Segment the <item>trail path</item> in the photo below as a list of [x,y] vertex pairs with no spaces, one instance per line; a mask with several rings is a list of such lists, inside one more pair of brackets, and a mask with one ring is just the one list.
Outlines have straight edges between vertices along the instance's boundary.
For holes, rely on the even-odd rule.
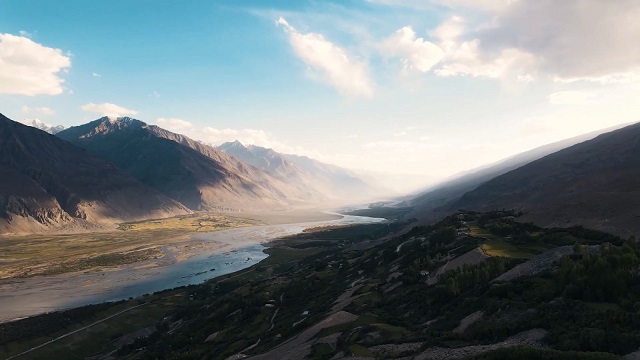
[[124,310],[95,322],[89,325],[85,326],[81,328],[65,334],[44,343],[38,346],[30,348],[30,349],[18,354],[12,356],[6,359],[7,360],[13,359],[21,356],[41,348],[65,338],[87,329],[103,322],[134,309],[148,304],[149,303],[143,303]]

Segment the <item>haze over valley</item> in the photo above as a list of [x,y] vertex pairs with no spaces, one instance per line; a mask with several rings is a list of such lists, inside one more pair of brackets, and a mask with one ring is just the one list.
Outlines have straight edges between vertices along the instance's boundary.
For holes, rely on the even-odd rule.
[[633,42],[640,37],[638,1],[457,0],[246,1],[5,1],[0,2],[0,359],[412,359],[637,359],[640,351],[640,49]]

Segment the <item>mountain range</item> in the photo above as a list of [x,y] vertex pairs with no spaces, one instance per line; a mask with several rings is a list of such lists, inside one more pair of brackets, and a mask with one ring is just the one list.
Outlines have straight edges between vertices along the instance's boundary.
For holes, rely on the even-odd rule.
[[0,232],[35,232],[56,229],[67,231],[77,231],[91,229],[115,222],[186,214],[190,211],[179,203],[150,188],[112,164],[46,132],[15,122],[0,114]]
[[118,222],[177,215],[197,211],[285,210],[294,207],[326,206],[357,198],[338,191],[345,185],[342,179],[347,179],[366,189],[367,184],[344,169],[305,158],[300,158],[314,166],[314,173],[310,172],[273,150],[250,145],[257,158],[269,159],[269,164],[254,162],[242,156],[233,156],[222,150],[129,117],[104,117],[88,123],[66,129],[49,127],[41,122],[31,122],[26,126],[2,116],[2,170],[0,178],[0,233],[52,231],[79,231],[110,226]]
[[[361,177],[345,169],[302,156],[283,154],[267,148],[233,141],[214,147],[135,119],[105,117],[57,132],[55,136],[35,128],[45,126],[39,121],[28,127],[1,116],[2,140],[0,191],[0,231],[45,231],[53,228],[74,231],[129,220],[168,216],[196,211],[232,210],[279,210],[302,206],[325,206],[374,198],[380,191]],[[640,125],[636,124],[602,134],[592,133],[550,144],[509,158],[501,162],[470,171],[425,191],[401,203],[414,209],[410,215],[428,224],[459,209],[476,210],[513,209],[526,213],[523,219],[545,226],[570,226],[579,224],[623,235],[638,234],[640,221],[634,211],[640,204],[638,173],[640,162]]]
[[378,188],[354,173],[338,166],[328,164],[303,156],[279,153],[271,149],[253,145],[244,145],[237,140],[233,142],[228,142],[218,146],[218,149],[240,160],[264,171],[276,178],[291,184],[297,184],[303,188],[310,189],[317,193],[322,194],[329,200],[336,202],[346,198],[355,201],[374,198],[380,195]]
[[288,207],[289,201],[298,202],[310,200],[313,196],[272,178],[267,174],[256,168],[241,162],[212,147],[194,141],[182,135],[176,134],[138,120],[125,117],[116,119],[105,117],[86,124],[70,128],[57,134],[61,138],[87,150],[115,164],[145,184],[195,210],[283,209]]

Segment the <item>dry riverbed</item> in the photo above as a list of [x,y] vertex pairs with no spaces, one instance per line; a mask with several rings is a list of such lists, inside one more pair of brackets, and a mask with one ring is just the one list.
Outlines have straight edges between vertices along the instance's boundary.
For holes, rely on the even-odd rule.
[[257,213],[204,213],[121,224],[116,231],[73,234],[42,234],[0,237],[0,279],[13,279],[40,276],[50,276],[73,273],[103,272],[121,269],[125,266],[135,264],[148,268],[173,264],[203,253],[212,253],[228,251],[232,247],[229,243],[211,242],[204,238],[198,238],[195,234],[248,226],[283,224],[337,219],[341,216],[315,211],[280,211]]

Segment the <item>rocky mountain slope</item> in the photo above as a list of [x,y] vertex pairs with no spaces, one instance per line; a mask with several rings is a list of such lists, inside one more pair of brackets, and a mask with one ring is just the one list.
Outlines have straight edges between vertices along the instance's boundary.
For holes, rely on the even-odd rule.
[[447,210],[462,208],[479,210],[500,209],[505,208],[525,212],[524,221],[532,221],[543,226],[563,226],[580,225],[625,236],[640,234],[640,215],[637,211],[640,207],[640,123],[597,136],[593,139],[551,154],[491,180],[481,185],[476,189],[467,193],[460,199],[447,206]]
[[119,221],[171,216],[190,212],[185,207],[141,183],[111,164],[88,153],[84,150],[45,132],[13,121],[0,114],[0,233],[13,232],[36,232],[54,228],[72,231],[109,225]]
[[193,210],[248,209],[285,209],[292,203],[304,202],[313,198],[313,194],[293,188],[261,171],[243,163],[209,146],[197,142],[182,135],[176,134],[131,118],[111,118],[105,117],[86,124],[70,128],[57,134],[62,138],[86,149],[94,154],[112,162],[142,182],[185,205]]

